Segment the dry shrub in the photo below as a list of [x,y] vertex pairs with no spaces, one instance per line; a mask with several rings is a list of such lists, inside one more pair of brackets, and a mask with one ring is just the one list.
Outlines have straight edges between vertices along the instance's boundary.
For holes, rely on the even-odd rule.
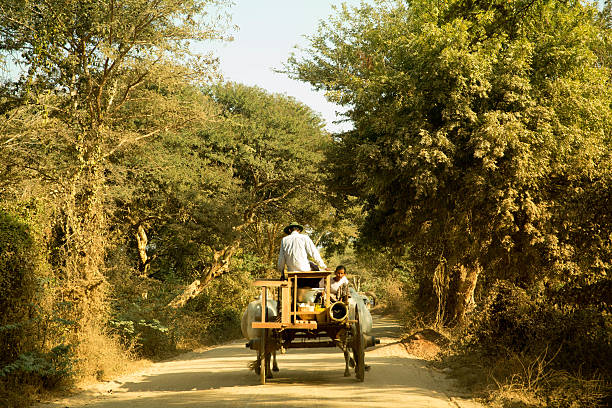
[[76,370],[79,374],[79,380],[83,382],[100,381],[107,380],[116,376],[130,371],[135,365],[132,352],[124,347],[119,340],[117,336],[106,333],[99,328],[91,326],[83,328],[80,334],[80,340],[77,346],[75,353],[77,361]]
[[512,387],[508,388],[501,388],[493,392],[489,398],[489,406],[493,408],[535,408],[546,407],[540,399],[532,393],[522,390],[517,390]]
[[565,371],[554,370],[546,367],[554,357],[549,357],[542,355],[532,358],[524,356],[514,355],[508,359],[496,361],[488,373],[495,383],[495,387],[489,390],[489,398],[493,407],[544,407],[567,408],[596,408],[606,406],[604,399],[609,395],[612,390],[609,385],[599,377],[587,379],[571,375]]
[[481,377],[480,381],[472,378],[471,389],[484,392],[499,406],[510,407],[533,407],[544,406],[568,408],[606,406],[605,396],[610,393],[610,359],[602,357],[612,355],[611,346],[610,316],[589,306],[567,308],[563,303],[552,302],[550,297],[529,295],[526,291],[507,282],[498,282],[491,290],[456,344],[457,354],[447,361],[473,360],[471,369]]
[[177,310],[166,306],[184,287],[178,283],[160,281],[140,276],[129,272],[118,273],[110,279],[114,289],[112,307],[113,311],[109,324],[111,331],[118,336],[125,347],[131,348],[137,355],[155,359],[166,358],[182,350],[186,350],[217,343],[240,337],[240,318],[245,307],[255,294],[248,271],[232,270],[230,273],[212,281],[202,293],[187,303],[185,307]]
[[37,395],[40,391],[40,387],[28,384],[21,384],[17,387],[0,381],[0,406],[3,407],[8,408],[29,407],[32,402],[32,396]]
[[380,299],[385,305],[387,311],[392,312],[400,312],[406,308],[406,299],[404,294],[398,284],[398,282],[389,277],[383,279],[380,285],[384,294],[384,298]]
[[396,314],[402,318],[408,320],[415,318],[415,314],[414,305],[412,301],[412,297],[401,282],[392,277],[384,277],[379,284],[381,290],[380,291],[379,302],[385,306],[385,312]]
[[603,406],[609,406],[610,400],[612,393],[612,386],[599,376],[587,379],[571,375],[564,371],[553,371],[549,377],[546,385],[547,391],[545,397],[546,405],[551,407],[568,408],[595,408]]
[[182,311],[181,318],[176,320],[173,324],[174,330],[181,334],[178,336],[185,345],[190,344],[207,345],[214,344],[237,338],[242,336],[240,328],[241,317],[248,303],[256,297],[258,291],[253,287],[250,273],[245,270],[235,270],[229,275],[225,275],[213,281],[207,289],[197,297],[191,300]]
[[445,332],[445,328],[435,324],[434,320],[431,315],[426,313],[419,303],[418,286],[411,276],[401,278],[389,276],[381,279],[377,289],[377,294],[379,294],[379,302],[384,309],[384,313],[390,313],[397,317],[406,332],[414,333],[420,330],[432,330],[441,332]]
[[[549,366],[556,356],[560,349],[554,355],[550,355],[547,348],[542,353],[534,357],[521,353],[509,352],[506,359],[499,360],[493,366],[489,375],[501,388],[518,389],[535,393],[543,386],[553,373]],[[497,379],[502,377],[503,381]]]

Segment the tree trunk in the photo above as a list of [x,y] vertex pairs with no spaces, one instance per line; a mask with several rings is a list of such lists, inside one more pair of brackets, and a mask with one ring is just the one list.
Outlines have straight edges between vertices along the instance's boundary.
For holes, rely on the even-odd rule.
[[457,265],[453,268],[447,306],[447,315],[446,324],[450,326],[456,326],[464,324],[466,315],[475,307],[474,297],[474,293],[476,286],[478,277],[482,269],[477,261],[468,267],[462,264]]
[[177,309],[183,307],[188,301],[201,293],[210,283],[213,279],[220,276],[229,270],[231,259],[239,247],[240,243],[241,242],[237,241],[230,246],[226,247],[222,250],[216,251],[213,258],[213,262],[201,275],[201,279],[197,279],[195,280],[183,290],[183,292],[173,299],[168,305],[169,307]]
[[84,163],[66,184],[66,193],[62,201],[63,218],[61,222],[64,242],[61,253],[62,274],[61,279],[61,299],[70,305],[69,312],[61,317],[78,322],[74,327],[77,331],[88,325],[104,324],[108,307],[106,296],[106,279],[103,273],[106,239],[106,221],[102,207],[104,178],[102,165],[97,157],[87,160],[85,142],[80,146],[81,158]]
[[148,238],[144,227],[142,223],[137,225],[136,237],[139,255],[139,270],[142,276],[147,276],[150,265],[149,259],[147,255],[146,249],[148,242]]

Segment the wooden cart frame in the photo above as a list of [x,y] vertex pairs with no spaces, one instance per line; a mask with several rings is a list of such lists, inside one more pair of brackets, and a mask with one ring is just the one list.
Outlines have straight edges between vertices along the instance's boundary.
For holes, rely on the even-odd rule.
[[[376,339],[363,333],[359,318],[359,313],[355,310],[355,319],[349,319],[349,305],[345,303],[346,309],[346,318],[335,320],[329,317],[329,311],[331,307],[336,307],[336,301],[333,305],[330,298],[331,271],[319,271],[297,272],[287,272],[287,280],[255,280],[254,285],[261,288],[261,321],[252,322],[252,328],[262,330],[262,334],[258,341],[250,343],[252,348],[258,351],[259,371],[261,385],[266,383],[266,374],[271,353],[291,348],[339,347],[345,354],[345,358],[350,358],[347,353],[350,347],[353,352],[356,376],[359,381],[364,381],[365,373],[365,348],[369,345],[376,344]],[[304,278],[313,279],[325,279],[324,311],[309,311],[299,310],[298,303],[298,295],[299,281]],[[274,290],[278,301],[278,315],[274,321],[269,320],[267,314],[267,301],[274,296]],[[306,341],[309,340],[320,340],[322,337],[329,337],[327,341]]]

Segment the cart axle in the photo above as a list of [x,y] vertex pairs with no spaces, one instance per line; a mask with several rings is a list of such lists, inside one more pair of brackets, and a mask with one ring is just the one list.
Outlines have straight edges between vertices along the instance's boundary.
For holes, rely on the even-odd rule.
[[287,348],[309,348],[330,347],[334,347],[336,346],[336,342],[332,341],[318,341],[316,342],[301,342],[291,343],[285,346]]

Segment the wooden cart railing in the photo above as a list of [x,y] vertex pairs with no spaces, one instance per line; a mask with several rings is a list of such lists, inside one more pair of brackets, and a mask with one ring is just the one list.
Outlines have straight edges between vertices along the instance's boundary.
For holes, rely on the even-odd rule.
[[[304,321],[297,318],[299,317],[310,316],[314,317],[317,312],[298,311],[298,279],[303,278],[320,279],[325,277],[325,295],[324,304],[327,309],[330,305],[330,280],[332,272],[328,271],[307,271],[303,272],[295,271],[287,272],[287,280],[258,280],[254,282],[255,286],[261,287],[261,299],[262,311],[261,322],[252,322],[252,328],[273,329],[287,328],[292,329],[317,329],[318,325],[316,321],[312,320]],[[280,321],[276,322],[266,322],[266,308],[269,288],[279,288],[280,316]]]

